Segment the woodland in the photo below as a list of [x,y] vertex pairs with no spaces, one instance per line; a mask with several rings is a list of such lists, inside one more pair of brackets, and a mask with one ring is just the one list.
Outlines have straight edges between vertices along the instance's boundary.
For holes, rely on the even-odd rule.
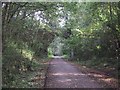
[[63,56],[70,61],[75,62],[82,65],[86,65],[88,67],[97,69],[102,71],[107,70],[107,73],[114,77],[118,78],[120,74],[118,72],[120,64],[119,60],[120,56],[120,2],[79,2],[81,3],[75,2],[31,2],[33,3],[27,2],[2,2],[2,77],[2,81],[3,87],[34,87],[36,86],[27,81],[34,75],[30,73],[36,72],[36,68],[41,68],[39,72],[45,73],[41,70],[46,68],[44,63],[49,61],[50,57],[55,56]]

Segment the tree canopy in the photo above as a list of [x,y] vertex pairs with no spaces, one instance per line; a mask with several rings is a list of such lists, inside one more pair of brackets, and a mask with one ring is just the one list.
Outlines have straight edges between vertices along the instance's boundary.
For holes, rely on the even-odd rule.
[[[66,55],[68,56],[70,60],[87,61],[103,62],[108,64],[116,69],[118,68],[117,66],[118,60],[120,56],[120,8],[120,2],[79,2],[81,3],[75,2],[37,2],[33,3],[27,2],[2,2],[2,30],[3,36],[2,34],[3,52],[2,50],[3,56],[3,82],[4,86],[10,87],[15,83],[11,82],[15,80],[15,75],[22,72],[31,70],[32,64],[30,63],[34,63],[34,58],[38,57],[43,58],[43,57],[47,57],[48,54],[55,54],[56,49],[55,48],[59,45],[61,49],[62,55]],[[14,75],[11,74],[14,72]]]

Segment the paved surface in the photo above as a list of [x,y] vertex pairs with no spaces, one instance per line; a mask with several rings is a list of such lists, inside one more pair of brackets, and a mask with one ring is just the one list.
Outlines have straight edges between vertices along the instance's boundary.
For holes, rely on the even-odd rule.
[[64,61],[63,59],[59,58],[54,58],[50,63],[49,70],[48,68],[48,73],[46,82],[46,86],[44,87],[49,88],[103,88],[102,85],[101,85],[94,80],[93,80],[88,76],[80,71],[77,67],[72,65],[69,63]]

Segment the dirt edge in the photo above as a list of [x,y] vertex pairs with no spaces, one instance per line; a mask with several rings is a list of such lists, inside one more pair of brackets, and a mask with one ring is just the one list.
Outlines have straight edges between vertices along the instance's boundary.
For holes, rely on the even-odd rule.
[[[92,74],[87,76],[89,76],[89,77],[94,79],[97,80],[98,83],[103,83],[105,87],[109,87],[119,89],[118,82],[119,81],[109,76],[105,75],[104,76],[104,72],[98,71],[97,70],[85,67],[72,61],[70,61],[66,60],[68,61],[64,60],[74,66],[79,68],[83,73],[88,74]],[[98,78],[92,75],[93,73],[102,75],[106,78],[109,78],[114,79],[110,81],[112,82],[108,83],[104,82],[106,81],[101,80]]]

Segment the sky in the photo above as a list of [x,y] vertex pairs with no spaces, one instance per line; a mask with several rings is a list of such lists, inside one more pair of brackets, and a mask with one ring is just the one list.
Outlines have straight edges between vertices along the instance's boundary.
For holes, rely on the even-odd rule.
[[[42,11],[37,11],[39,12],[35,12],[35,19],[40,21],[41,23],[43,19],[41,16],[42,16]],[[58,18],[57,22],[56,23],[56,24],[59,23],[59,27],[63,27],[65,24],[65,18],[60,18],[62,17]],[[61,13],[63,12],[58,12]]]

